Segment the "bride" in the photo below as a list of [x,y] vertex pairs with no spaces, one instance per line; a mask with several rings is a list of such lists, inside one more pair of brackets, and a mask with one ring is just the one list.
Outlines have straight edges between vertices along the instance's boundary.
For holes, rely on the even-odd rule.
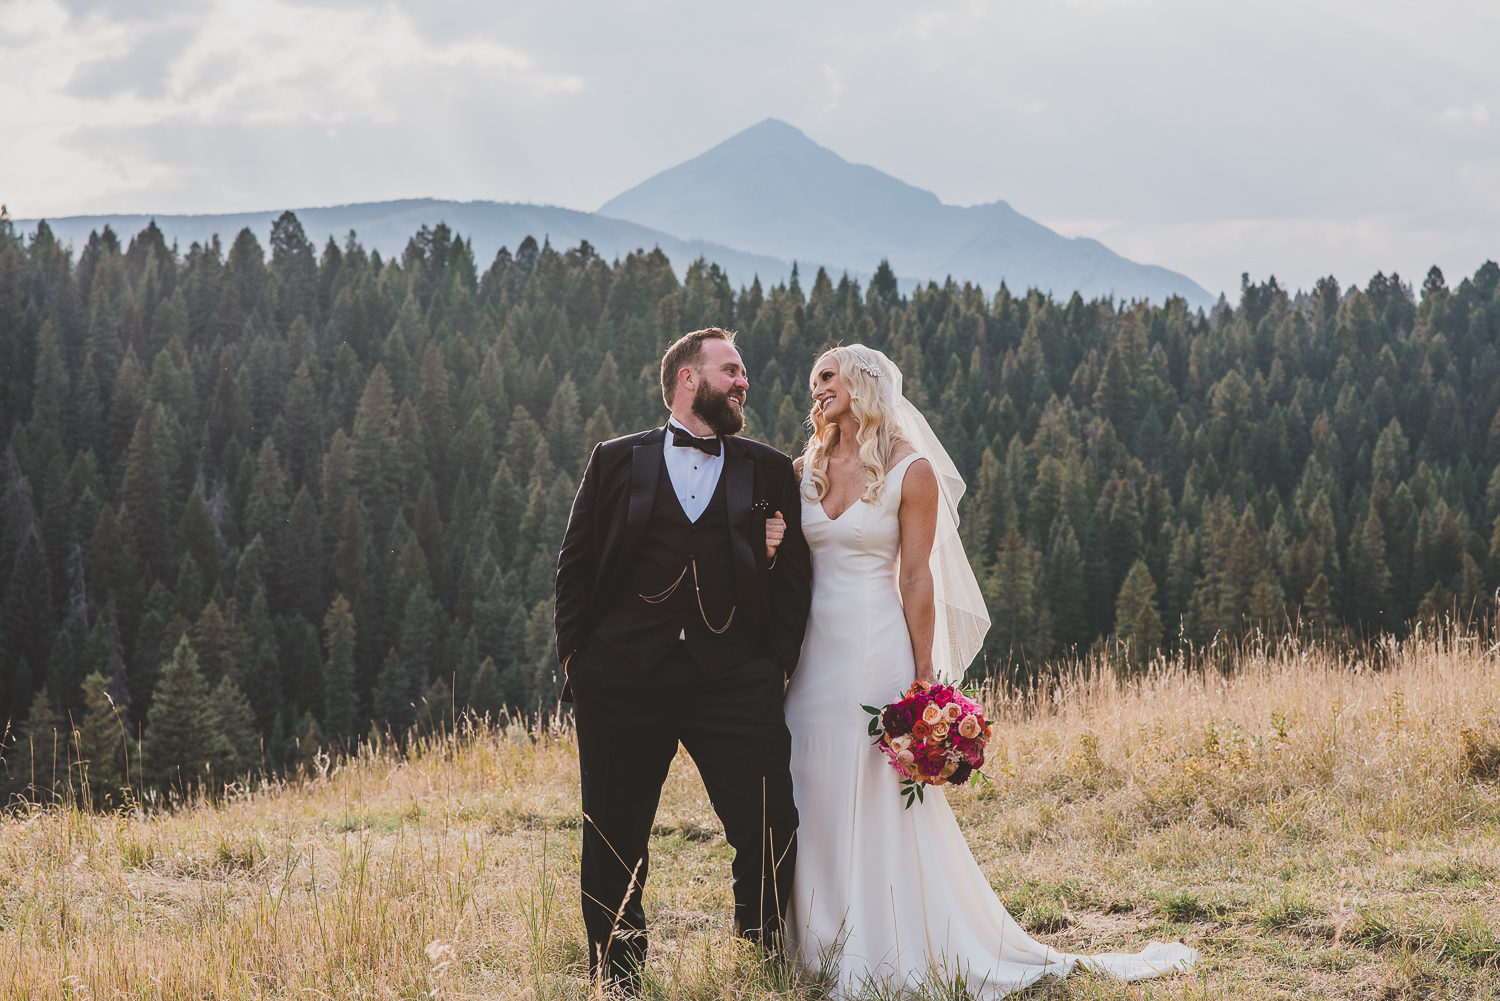
[[[960,681],[990,624],[982,598],[958,538],[956,506],[965,484],[923,417],[901,394],[901,373],[882,352],[852,344],[827,351],[811,370],[813,434],[796,466],[803,486],[802,526],[813,560],[812,608],[800,658],[785,699],[796,804],[800,814],[798,861],[786,922],[787,946],[807,971],[834,973],[833,997],[909,990],[962,976],[975,998],[995,999],[1048,975],[1065,976],[1077,963],[1130,980],[1192,965],[1198,954],[1184,945],[1152,943],[1143,953],[1084,956],[1064,954],[1030,938],[1007,913],[974,860],[941,789],[929,788],[924,802],[905,810],[896,773],[869,737],[863,704],[884,705],[913,682]],[[779,524],[768,525],[768,544],[779,540]]]

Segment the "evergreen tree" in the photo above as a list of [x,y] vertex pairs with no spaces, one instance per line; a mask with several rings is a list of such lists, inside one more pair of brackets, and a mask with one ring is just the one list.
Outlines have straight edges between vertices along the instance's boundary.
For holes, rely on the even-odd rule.
[[219,455],[232,437],[243,444],[250,442],[253,419],[249,398],[240,375],[241,366],[237,360],[233,348],[227,345],[221,351],[215,371],[216,375],[215,387],[210,401],[208,414],[210,447]]
[[1256,627],[1271,631],[1281,628],[1284,612],[1284,593],[1276,574],[1272,567],[1268,566],[1263,569],[1250,590],[1248,604],[1248,616]]
[[[1087,597],[1086,614],[1089,620],[1089,630],[1094,635],[1103,635],[1113,631],[1112,606],[1110,599],[1117,591],[1112,585],[1106,524],[1102,511],[1097,508],[1088,520],[1083,551],[1084,563],[1084,584]],[[1104,504],[1101,497],[1100,508]]]
[[288,613],[301,615],[311,621],[318,617],[323,605],[323,556],[322,537],[318,514],[309,489],[305,485],[300,488],[288,514],[284,536],[285,544],[284,571],[282,577],[282,607]]
[[141,749],[143,773],[147,782],[161,790],[185,793],[197,787],[212,789],[217,778],[210,771],[217,762],[221,768],[232,752],[228,741],[219,729],[221,722],[191,645],[184,636],[177,644],[171,658],[163,663],[153,696]]
[[50,435],[60,438],[63,430],[63,415],[70,390],[68,371],[62,353],[60,334],[56,323],[50,319],[43,324],[37,338],[38,354],[32,392],[32,415],[30,426],[31,433],[39,438]]
[[103,674],[93,673],[84,679],[85,711],[81,720],[75,720],[75,738],[79,769],[80,796],[94,809],[108,809],[121,805],[127,784],[127,774],[132,758],[129,735],[124,721],[108,697],[109,682]]
[[551,450],[552,460],[563,470],[573,472],[577,470],[576,461],[582,447],[581,419],[579,413],[579,398],[571,376],[565,375],[559,384],[547,410],[546,421],[546,437]]
[[125,508],[131,518],[138,552],[148,573],[160,580],[176,568],[169,539],[170,509],[169,459],[167,453],[165,412],[159,403],[144,410],[134,429],[125,466],[122,494]]
[[450,376],[436,341],[428,340],[423,355],[420,368],[419,411],[424,427],[426,440],[434,450],[434,461],[440,468],[445,465],[451,441],[456,431],[454,414],[449,395]]
[[985,596],[992,617],[991,629],[985,643],[985,657],[990,670],[1009,680],[1024,680],[1043,655],[1043,650],[1039,645],[1034,598],[1036,568],[1038,562],[1035,551],[1013,525],[1001,541],[994,569],[986,581]]
[[188,634],[194,648],[201,671],[209,684],[216,685],[224,675],[237,672],[243,667],[242,661],[246,652],[243,647],[244,631],[238,619],[236,604],[228,604],[228,615],[215,600],[211,599],[203,607],[201,613],[188,629]]
[[297,733],[302,728],[301,716],[310,715],[317,721],[324,720],[326,713],[325,698],[327,682],[318,627],[300,614],[277,622],[276,638],[278,642],[286,718],[297,721],[297,725],[292,732]]
[[552,627],[553,603],[550,599],[538,603],[532,610],[525,627],[525,654],[527,659],[526,692],[525,709],[539,713],[544,718],[557,711],[564,680],[562,669],[557,659]]
[[446,678],[437,678],[422,696],[417,719],[417,726],[424,734],[442,733],[450,731],[453,725],[454,703],[452,691]]
[[86,571],[93,593],[106,601],[115,600],[122,619],[127,627],[135,623],[140,612],[140,602],[144,596],[140,578],[140,570],[131,519],[118,515],[109,505],[103,505],[97,517],[87,551]]
[[55,707],[65,720],[83,711],[82,681],[89,672],[85,651],[88,629],[82,612],[73,612],[68,615],[54,640],[47,660],[46,687],[56,694]]
[[30,699],[29,710],[17,730],[12,752],[6,759],[10,793],[40,803],[53,803],[64,787],[68,767],[67,734],[63,732],[62,721],[53,710],[51,698],[45,686]]
[[[470,627],[459,646],[453,673],[453,695],[456,705],[461,707],[467,704],[474,679],[480,666],[477,638],[474,628]],[[455,633],[459,624],[455,623]]]
[[290,675],[291,662],[285,665],[288,670],[283,671],[282,653],[270,615],[265,589],[261,589],[254,595],[251,605],[235,640],[235,647],[232,653],[232,671],[226,671],[226,677],[233,677],[250,699],[256,724],[260,731],[268,734],[278,716],[289,717],[296,715],[295,693],[296,679]]
[[204,601],[203,578],[192,552],[185,552],[179,562],[175,588],[176,600],[176,612],[186,618],[194,617],[203,607]]
[[299,365],[287,391],[281,417],[282,449],[287,458],[292,484],[298,487],[311,486],[315,492],[321,482],[319,463],[321,456],[321,433],[322,413],[308,363],[304,360]]
[[1132,566],[1123,583],[1116,600],[1115,611],[1115,639],[1122,649],[1125,663],[1133,670],[1141,670],[1159,652],[1163,636],[1163,628],[1155,601],[1156,585],[1144,561],[1138,559]]
[[506,698],[500,682],[499,673],[492,657],[486,657],[480,666],[472,684],[468,700],[469,707],[477,716],[493,721],[504,717],[506,709]]
[[289,328],[299,316],[310,322],[318,318],[317,286],[318,280],[314,249],[295,214],[287,210],[272,223],[270,238],[272,256],[270,269],[276,279],[277,320],[282,329]]
[[189,498],[177,527],[177,552],[191,557],[193,565],[200,575],[201,592],[211,592],[217,583],[220,554],[216,528],[201,488],[196,485]]
[[85,358],[83,369],[79,376],[77,388],[70,402],[68,422],[72,447],[85,448],[102,441],[104,426],[104,405],[99,373],[93,353],[89,353]]
[[340,738],[348,745],[356,735],[356,721],[357,705],[354,688],[355,621],[348,600],[340,593],[332,603],[324,619],[324,628],[327,657],[325,672],[325,731],[333,738]]
[[[503,453],[503,457],[509,464],[512,469],[524,474],[531,468],[541,436],[529,413],[523,406],[517,405],[511,416]],[[523,480],[520,485],[524,487],[528,484]]]
[[590,400],[598,407],[603,407],[612,421],[618,422],[620,415],[618,408],[620,403],[619,367],[612,351],[607,350],[590,387]]
[[1351,535],[1349,549],[1349,565],[1351,610],[1356,621],[1372,634],[1383,628],[1390,598],[1391,575],[1387,566],[1383,527],[1377,515],[1372,511]]
[[273,439],[268,437],[263,441],[255,462],[255,469],[249,502],[245,514],[246,533],[263,535],[276,572],[270,574],[277,584],[285,565],[284,535],[290,499],[286,491],[287,476]]
[[518,526],[526,505],[526,499],[508,461],[501,459],[489,486],[487,494],[487,505],[491,523],[496,529],[496,548],[492,555],[498,560],[508,560],[514,552],[517,539]]
[[395,406],[391,381],[382,365],[377,365],[368,378],[354,420],[351,435],[353,459],[353,485],[373,513],[377,532],[387,528],[397,509],[398,463],[394,433]]
[[802,423],[802,416],[789,394],[784,397],[778,410],[773,431],[773,446],[784,453],[795,454],[800,452],[803,444]]
[[212,722],[220,739],[219,756],[214,761],[213,775],[220,784],[243,777],[261,767],[261,743],[257,730],[255,716],[249,701],[231,674],[225,674],[209,696]]
[[1091,638],[1086,610],[1086,595],[1082,554],[1071,523],[1065,518],[1053,520],[1045,567],[1045,593],[1050,612],[1053,646],[1058,650],[1084,647]]
[[409,729],[415,720],[415,707],[413,703],[409,674],[396,649],[391,648],[383,662],[377,678],[373,698],[373,713],[377,726],[399,737]]
[[607,407],[601,403],[590,417],[583,431],[583,446],[580,452],[576,467],[580,473],[586,469],[589,458],[597,444],[612,439],[617,435]]
[[401,661],[408,677],[407,695],[414,704],[427,689],[435,675],[438,638],[435,634],[434,623],[438,608],[424,587],[416,587],[406,598],[398,636],[398,649]]
[[442,561],[444,529],[431,479],[424,481],[418,496],[415,515],[414,537],[425,558],[428,567],[440,566]]
[[106,629],[105,675],[107,679],[106,694],[120,725],[127,735],[131,732],[133,723],[132,708],[134,700],[124,656],[124,650],[119,630],[117,606],[112,597],[103,614],[103,623]]
[[56,628],[53,611],[51,574],[40,534],[34,521],[26,529],[7,584],[3,605],[0,609],[0,636],[5,637],[5,658],[13,671],[22,658],[35,665],[47,665]]
[[1336,623],[1330,601],[1330,590],[1327,580],[1322,573],[1317,573],[1307,592],[1302,610],[1302,620],[1308,630],[1315,636],[1326,636],[1328,632],[1336,627]]
[[169,648],[168,643],[175,644],[175,636],[168,636],[169,620],[173,618],[174,600],[163,584],[156,582],[152,587],[145,601],[145,610],[135,638],[129,675],[132,705],[137,723],[144,719],[149,710],[158,674],[158,668]]

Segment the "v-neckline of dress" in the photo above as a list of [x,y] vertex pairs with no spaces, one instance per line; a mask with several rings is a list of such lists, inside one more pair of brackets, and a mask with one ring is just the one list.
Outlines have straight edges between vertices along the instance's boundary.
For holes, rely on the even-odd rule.
[[818,506],[824,517],[831,522],[837,522],[862,501],[862,497],[857,499],[847,507],[837,516],[830,516],[827,511],[822,501],[819,501]]
[[[817,506],[824,517],[832,523],[840,520],[863,501],[863,494],[836,516],[830,516],[822,500],[818,501]],[[898,469],[912,459],[918,457],[918,453],[912,452],[892,466],[886,473],[887,477],[891,476]]]

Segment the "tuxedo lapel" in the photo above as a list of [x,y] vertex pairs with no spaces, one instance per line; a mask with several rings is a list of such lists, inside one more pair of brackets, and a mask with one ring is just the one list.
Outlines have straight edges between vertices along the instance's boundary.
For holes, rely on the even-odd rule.
[[620,552],[619,567],[627,566],[637,547],[651,516],[660,477],[664,470],[663,446],[664,432],[658,429],[647,436],[641,444],[634,447],[632,453],[630,487],[625,530]]

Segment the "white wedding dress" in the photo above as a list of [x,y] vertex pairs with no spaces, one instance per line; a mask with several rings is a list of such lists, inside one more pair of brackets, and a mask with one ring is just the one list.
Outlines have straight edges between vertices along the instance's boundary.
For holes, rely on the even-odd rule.
[[866,732],[870,718],[860,705],[883,706],[901,695],[915,678],[914,658],[896,582],[901,487],[915,453],[892,468],[878,504],[857,502],[835,520],[804,497],[801,526],[811,549],[813,572],[811,612],[799,663],[787,692],[786,717],[792,738],[792,776],[800,820],[794,888],[787,915],[788,946],[809,971],[836,970],[833,998],[857,997],[867,988],[916,990],[922,983],[963,975],[974,998],[995,999],[1049,975],[1064,976],[1078,963],[1130,980],[1189,966],[1198,956],[1190,947],[1155,943],[1139,954],[1070,955],[1033,940],[1010,917],[978,867],[941,789],[929,787],[923,801],[905,810],[898,777]]

